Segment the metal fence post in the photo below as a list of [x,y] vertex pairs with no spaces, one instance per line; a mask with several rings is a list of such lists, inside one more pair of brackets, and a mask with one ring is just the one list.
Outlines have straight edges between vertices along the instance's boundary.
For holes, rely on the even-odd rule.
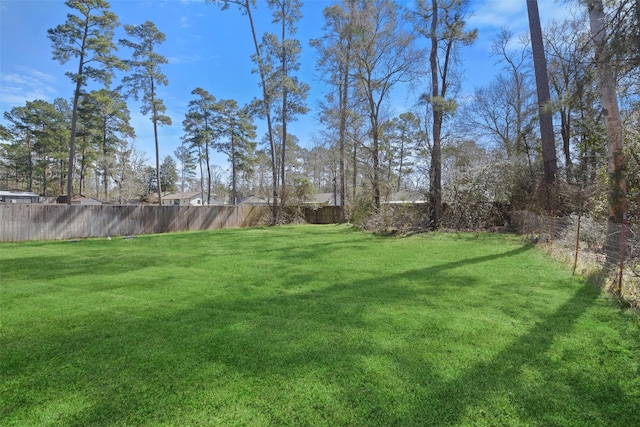
[[578,217],[577,229],[576,236],[575,255],[574,260],[572,275],[575,275],[579,253],[580,232],[581,226],[581,212],[579,212]]

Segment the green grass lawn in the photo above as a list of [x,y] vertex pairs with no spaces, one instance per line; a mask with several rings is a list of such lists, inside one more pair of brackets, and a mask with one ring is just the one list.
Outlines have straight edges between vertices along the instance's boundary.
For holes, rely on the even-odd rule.
[[435,426],[439,425],[640,426],[640,331],[638,319],[602,296],[599,290],[514,236],[479,234],[436,234],[384,239],[343,226],[289,226],[273,228],[241,229],[68,242],[0,244],[0,426],[122,425],[141,426],[268,426]]

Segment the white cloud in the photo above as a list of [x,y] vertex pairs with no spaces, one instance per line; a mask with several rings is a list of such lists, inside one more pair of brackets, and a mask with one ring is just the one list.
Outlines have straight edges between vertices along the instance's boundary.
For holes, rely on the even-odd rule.
[[[529,36],[529,28],[527,7],[525,0],[475,0],[470,6],[473,14],[468,20],[469,28],[478,28],[479,36],[475,43],[475,48],[489,54],[492,42],[496,39],[497,35],[502,28],[506,28],[513,34],[508,49],[520,49],[522,45],[521,35]],[[561,0],[538,0],[538,6],[542,27],[546,26],[553,20],[570,19],[575,8]]]
[[526,10],[524,7],[524,2],[509,0],[483,0],[476,3],[473,7],[474,11],[472,16],[469,18],[468,23],[471,27],[476,27],[481,28],[486,27],[501,28],[507,26],[511,26],[526,17]]
[[0,106],[2,111],[7,111],[16,106],[22,106],[28,101],[40,99],[50,102],[57,96],[57,91],[52,85],[58,80],[53,76],[34,69],[29,69],[25,67],[18,67],[19,73],[6,73],[0,74],[0,97],[1,101]]
[[180,54],[182,55],[166,57],[170,65],[171,64],[190,64],[198,62],[202,60],[202,58],[199,54],[188,55]]
[[[493,29],[508,28],[515,34],[526,31],[528,32],[528,16],[526,2],[521,0],[479,0],[472,5],[474,14],[469,18],[468,22],[471,27]],[[564,2],[557,0],[538,0],[538,7],[542,25],[546,25],[552,20],[560,20],[569,17],[571,13],[571,8]]]
[[42,81],[53,83],[54,82],[58,79],[54,76],[40,71],[35,69],[27,70],[27,72],[31,74],[33,77],[38,79]]

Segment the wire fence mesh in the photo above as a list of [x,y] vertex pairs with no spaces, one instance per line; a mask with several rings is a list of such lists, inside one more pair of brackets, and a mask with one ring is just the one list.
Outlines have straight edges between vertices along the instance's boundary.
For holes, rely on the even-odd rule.
[[576,215],[560,217],[541,215],[530,212],[522,211],[513,214],[512,223],[518,232],[539,243],[545,244],[550,252],[572,266],[574,274],[580,274],[588,277],[599,276],[605,281],[607,289],[622,298],[634,307],[640,307],[640,229],[625,222],[620,224],[596,220],[588,216]]

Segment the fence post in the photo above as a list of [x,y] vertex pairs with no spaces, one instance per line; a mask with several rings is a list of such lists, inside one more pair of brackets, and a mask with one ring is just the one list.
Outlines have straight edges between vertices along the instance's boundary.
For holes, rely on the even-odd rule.
[[579,253],[580,232],[581,226],[581,210],[578,215],[577,231],[576,235],[576,239],[575,252],[573,268],[572,275],[575,275]]

